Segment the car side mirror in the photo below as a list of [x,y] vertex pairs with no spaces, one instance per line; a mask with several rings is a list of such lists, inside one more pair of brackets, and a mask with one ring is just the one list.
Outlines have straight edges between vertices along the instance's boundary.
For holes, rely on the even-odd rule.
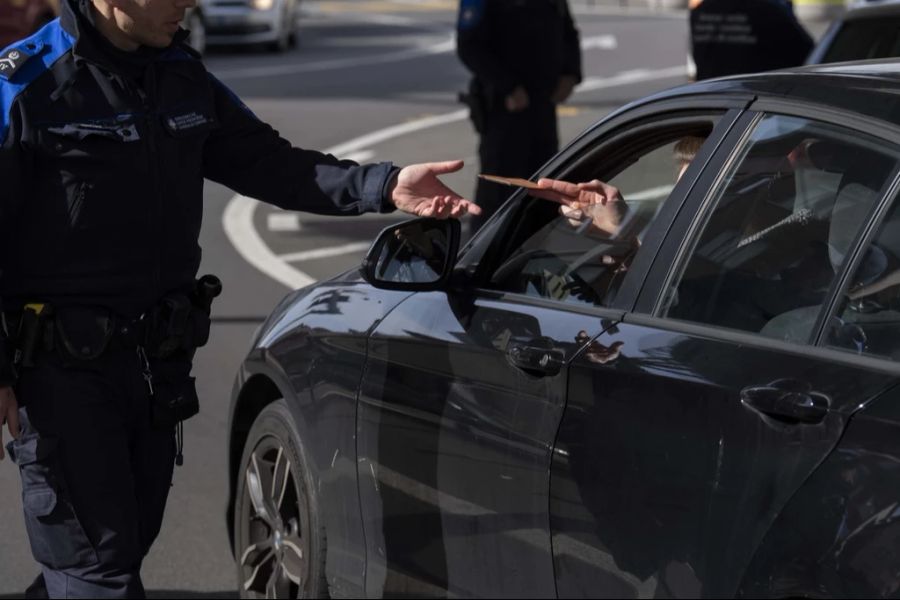
[[441,220],[425,218],[406,222],[386,228],[378,236],[364,259],[361,270],[364,279],[376,288],[412,291],[433,291],[445,288],[455,265],[461,234],[460,222],[454,218]]

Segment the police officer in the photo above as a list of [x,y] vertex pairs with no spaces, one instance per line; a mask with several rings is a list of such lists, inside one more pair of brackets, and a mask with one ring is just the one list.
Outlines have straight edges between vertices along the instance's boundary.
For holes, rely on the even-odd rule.
[[698,80],[721,76],[765,71],[801,65],[813,48],[813,40],[796,18],[792,3],[785,0],[703,0],[690,14],[691,45]]
[[283,208],[342,215],[400,210],[421,216],[458,217],[479,209],[442,184],[437,175],[461,169],[461,161],[395,167],[390,163],[363,165],[291,146],[209,73],[187,45],[178,23],[195,0],[63,0],[61,17],[0,54],[0,293],[3,321],[0,358],[0,418],[14,438],[6,448],[20,470],[27,533],[50,597],[142,597],[141,563],[158,532],[180,446],[179,423],[199,410],[190,366],[194,350],[205,343],[209,329],[209,303],[217,291],[214,279],[195,280],[200,262],[199,238],[204,177]]
[[[581,60],[578,33],[572,20],[566,0],[461,0],[457,30],[458,55],[473,75],[468,97],[475,128],[480,134],[479,154],[482,173],[527,178],[558,151],[556,105],[566,100],[581,77]],[[482,209],[482,214],[472,219],[473,229],[477,229],[503,203],[510,190],[494,183],[478,180],[475,200]]]

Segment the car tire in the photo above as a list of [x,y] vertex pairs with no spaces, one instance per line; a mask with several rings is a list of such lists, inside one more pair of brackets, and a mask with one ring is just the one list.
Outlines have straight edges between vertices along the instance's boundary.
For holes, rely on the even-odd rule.
[[301,440],[286,402],[279,399],[265,408],[253,423],[241,459],[236,486],[234,521],[236,567],[240,596],[244,598],[308,598],[327,597],[328,588],[325,576],[325,533],[320,520],[309,463]]
[[191,32],[186,42],[199,54],[202,55],[206,54],[207,44],[206,26],[202,14],[196,9],[190,16],[186,24],[187,29]]

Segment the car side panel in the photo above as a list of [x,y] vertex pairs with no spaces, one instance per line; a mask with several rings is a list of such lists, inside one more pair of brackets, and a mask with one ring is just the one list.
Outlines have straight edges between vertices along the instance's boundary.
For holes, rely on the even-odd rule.
[[900,387],[896,387],[881,396],[871,410],[865,410],[853,417],[841,443],[808,480],[781,513],[765,537],[743,579],[739,596],[755,598],[811,597],[858,598],[896,597],[900,591],[900,439]]
[[[355,431],[356,419],[356,395],[366,357],[366,339],[370,330],[405,297],[406,293],[377,290],[364,283],[329,282],[312,288],[286,304],[261,332],[257,348],[244,364],[241,378],[245,381],[257,373],[271,378],[287,400],[314,470],[313,476],[322,522],[326,528],[327,552],[326,572],[332,596],[359,597],[364,591],[365,546],[358,502]],[[232,413],[242,411],[239,403]]]

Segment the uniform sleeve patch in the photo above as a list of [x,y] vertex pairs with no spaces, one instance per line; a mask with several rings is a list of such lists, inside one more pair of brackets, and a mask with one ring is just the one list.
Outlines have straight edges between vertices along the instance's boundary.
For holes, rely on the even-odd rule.
[[484,5],[487,0],[461,0],[459,10],[458,29],[463,30],[471,29],[480,23],[484,14]]
[[24,45],[9,48],[0,55],[0,77],[7,79],[11,78],[36,52],[28,50]]

